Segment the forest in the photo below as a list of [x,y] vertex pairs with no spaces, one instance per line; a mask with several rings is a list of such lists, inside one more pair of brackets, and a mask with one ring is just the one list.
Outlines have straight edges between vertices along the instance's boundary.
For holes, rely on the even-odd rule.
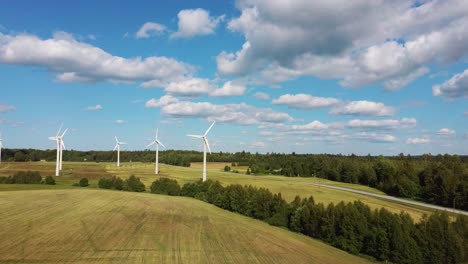
[[[442,206],[459,209],[468,210],[468,156],[446,155],[433,155],[427,154],[419,156],[402,155],[385,157],[381,156],[332,155],[322,154],[271,153],[261,154],[242,151],[234,153],[219,152],[208,155],[208,162],[228,162],[235,166],[238,165],[249,166],[248,173],[257,176],[268,174],[292,177],[318,177],[331,180],[366,185],[379,189],[390,195],[408,198]],[[56,150],[12,149],[4,149],[2,154],[3,160],[12,161],[38,161],[42,160],[55,161]],[[195,151],[168,150],[160,152],[160,162],[166,164],[189,167],[191,162],[202,162],[202,153]],[[117,156],[111,151],[80,151],[70,150],[64,152],[64,161],[114,162]],[[121,160],[127,162],[155,162],[154,151],[144,150],[146,151],[121,151]]]

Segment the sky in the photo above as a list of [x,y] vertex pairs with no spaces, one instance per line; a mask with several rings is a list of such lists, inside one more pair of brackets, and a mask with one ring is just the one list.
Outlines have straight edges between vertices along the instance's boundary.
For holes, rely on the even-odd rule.
[[338,0],[316,1],[250,0],[228,1],[118,1],[26,1],[9,1],[0,8],[0,128],[5,148],[53,149],[56,144],[47,137],[54,136],[62,123],[69,130],[64,138],[67,149],[88,150],[112,150],[115,144],[114,136],[128,143],[121,149],[134,150],[145,149],[159,127],[159,138],[168,149],[203,150],[200,140],[189,138],[185,134],[203,134],[212,122],[217,121],[209,135],[212,151],[234,152],[243,150],[253,152],[359,154],[385,155],[433,153],[468,154],[468,0],[430,1],[390,1]]

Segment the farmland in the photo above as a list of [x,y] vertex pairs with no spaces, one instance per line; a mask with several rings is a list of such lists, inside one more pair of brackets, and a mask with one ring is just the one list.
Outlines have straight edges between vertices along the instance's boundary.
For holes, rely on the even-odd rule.
[[59,263],[68,262],[91,263],[216,263],[366,263],[366,260],[349,254],[312,239],[237,214],[231,213],[200,201],[188,198],[163,196],[143,193],[133,193],[86,189],[73,190],[50,190],[10,191],[0,192],[0,256],[0,262],[17,263]]
[[[240,173],[223,172],[224,165],[231,165],[227,163],[208,163],[208,178],[219,181],[224,185],[232,184],[251,185],[268,188],[275,193],[281,192],[284,198],[290,201],[297,195],[304,197],[313,195],[316,201],[326,204],[360,200],[375,209],[384,207],[393,212],[398,213],[403,210],[408,213],[416,220],[420,219],[424,213],[431,214],[432,210],[384,200],[359,194],[329,189],[317,186],[303,184],[303,182],[322,183],[378,193],[382,193],[380,191],[366,186],[336,182],[315,178],[301,178],[277,176],[253,176]],[[148,187],[156,178],[154,171],[154,164],[148,163],[123,163],[121,167],[116,167],[114,163],[89,163],[65,162],[63,176],[56,178],[58,184],[53,187],[36,186],[39,188],[71,188],[71,184],[78,181],[82,177],[87,177],[90,181],[91,187],[96,187],[98,178],[114,175],[125,178],[132,174],[137,175]],[[198,180],[201,175],[200,164],[195,163],[193,168],[180,167],[160,164],[161,176],[176,179],[181,184]],[[40,171],[42,175],[53,175],[55,163],[41,162],[27,162],[25,163],[1,163],[0,168],[0,175],[9,175],[20,170],[29,170]],[[0,185],[0,190],[11,187]],[[16,189],[33,188],[35,187],[15,187]]]

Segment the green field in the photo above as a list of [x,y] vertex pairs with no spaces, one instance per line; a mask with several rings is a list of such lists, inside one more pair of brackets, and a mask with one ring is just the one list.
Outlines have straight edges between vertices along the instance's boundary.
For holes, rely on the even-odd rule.
[[[281,192],[284,198],[290,201],[297,195],[304,197],[314,195],[315,201],[327,204],[332,203],[338,203],[342,201],[349,202],[360,200],[374,209],[379,209],[383,207],[393,212],[397,213],[404,211],[410,214],[415,220],[419,220],[423,214],[431,214],[432,210],[411,205],[404,204],[353,193],[304,184],[304,182],[328,184],[377,193],[383,193],[376,189],[361,185],[336,182],[318,178],[305,178],[277,176],[259,176],[247,175],[240,173],[224,172],[223,167],[231,163],[208,163],[208,179],[218,180],[224,185],[232,184],[253,185],[259,187],[265,187],[276,193]],[[160,164],[160,176],[154,175],[154,163],[122,163],[120,167],[116,167],[114,163],[92,163],[64,162],[63,176],[56,178],[58,184],[55,188],[71,188],[71,184],[78,181],[82,177],[87,177],[90,181],[91,187],[97,187],[97,178],[115,175],[125,179],[132,174],[139,176],[148,188],[157,177],[166,177],[178,180],[180,184],[197,180],[201,178],[201,168],[200,163],[196,163],[190,168]],[[42,176],[54,174],[55,166],[53,162],[28,162],[24,163],[1,163],[0,168],[0,175],[11,175],[18,170],[32,170],[41,172]],[[1,190],[9,187],[0,185]],[[246,169],[242,167],[239,171]],[[26,187],[29,189],[34,187]]]
[[365,259],[350,255],[316,240],[230,212],[191,198],[165,196],[143,193],[136,193],[89,189],[64,190],[5,191],[0,193],[0,263],[7,263],[135,263],[324,263],[368,263]]

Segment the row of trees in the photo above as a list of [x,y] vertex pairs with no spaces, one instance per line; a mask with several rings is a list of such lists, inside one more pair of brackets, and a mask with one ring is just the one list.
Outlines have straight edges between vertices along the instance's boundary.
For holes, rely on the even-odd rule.
[[98,182],[98,187],[104,189],[108,189],[119,190],[135,192],[145,192],[146,188],[144,184],[144,183],[141,182],[139,178],[138,178],[133,175],[130,176],[130,177],[124,180],[118,177],[114,176],[110,178],[100,178]]
[[361,202],[332,204],[326,206],[320,203],[316,204],[312,196],[304,200],[297,196],[291,203],[286,202],[280,194],[272,194],[269,190],[250,186],[232,185],[224,187],[218,182],[213,181],[189,183],[180,188],[175,180],[161,179],[152,184],[152,192],[179,195],[173,190],[180,190],[180,195],[192,197],[205,201],[227,210],[265,221],[273,225],[284,227],[292,231],[322,240],[336,247],[354,254],[365,254],[373,257],[381,261],[390,261],[396,263],[460,263],[468,260],[468,218],[460,215],[455,221],[451,221],[445,213],[436,213],[429,216],[424,216],[420,222],[414,223],[411,217],[406,213],[394,214],[385,209],[376,210],[372,211],[369,207]]
[[20,171],[13,174],[15,175],[9,176],[0,176],[0,184],[42,184],[55,185],[55,180],[52,176],[48,176],[43,179],[39,172],[35,171]]

